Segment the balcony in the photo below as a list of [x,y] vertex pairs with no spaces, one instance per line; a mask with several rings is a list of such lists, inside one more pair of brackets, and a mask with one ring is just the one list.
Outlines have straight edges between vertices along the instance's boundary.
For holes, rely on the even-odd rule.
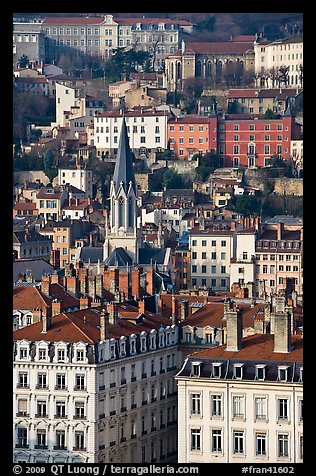
[[68,387],[65,385],[57,385],[53,388],[56,390],[68,390]]
[[142,401],[142,406],[146,405],[148,403],[147,400],[146,401]]
[[86,420],[87,419],[86,415],[75,414],[74,416],[73,414],[73,419],[76,420],[80,420],[78,419],[82,420]]
[[147,430],[142,430],[141,434],[144,435],[148,434],[147,433]]
[[151,376],[156,376],[156,371],[152,371],[151,374]]
[[15,448],[23,448],[28,449],[29,447],[29,445],[27,444],[21,443],[17,443],[16,445],[15,443]]
[[34,387],[37,389],[42,389],[40,390],[44,389],[42,390],[48,390],[48,385],[44,385],[38,384]]
[[156,427],[151,427],[151,432],[155,432],[156,431]]
[[[73,390],[76,391],[85,391],[88,389],[84,386],[74,386]],[[104,388],[106,387],[104,386],[103,386]],[[100,391],[100,388],[99,389]]]
[[105,390],[105,385],[101,385],[100,387],[99,385],[99,391],[102,390],[100,391]]
[[68,418],[67,414],[56,414],[58,415],[54,415],[55,420],[56,419],[63,418]]
[[116,386],[116,384],[117,383],[113,382],[111,383],[110,384],[110,388],[112,388]]
[[126,437],[122,437],[120,440],[120,443],[122,443],[126,441]]
[[105,414],[104,413],[99,415],[99,419],[104,419],[105,418]]
[[101,450],[105,449],[105,445],[99,445],[99,450]]
[[120,411],[122,412],[126,412],[127,411],[127,407],[125,406],[123,407],[121,407]]
[[21,412],[22,411],[16,413],[17,418],[18,417],[23,417],[21,416],[25,417],[29,417],[29,413],[23,411]]
[[48,449],[48,445],[41,444],[39,445],[34,445],[34,449]]
[[36,413],[34,417],[37,418],[48,418],[48,414],[46,413]]
[[112,411],[110,411],[110,416],[112,416],[116,414],[116,411],[114,410]]
[[132,434],[131,437],[131,439],[135,439],[137,435],[136,434]]
[[131,382],[132,382],[136,381],[136,376],[132,376],[134,377],[131,377]]
[[152,398],[151,399],[151,403],[155,402],[158,400],[156,399],[158,398],[154,397]]
[[75,446],[74,448],[73,446],[73,451],[86,451],[86,447],[82,446]]
[[64,445],[55,445],[57,446],[53,446],[53,450],[67,450],[67,447]]
[[135,403],[131,405],[131,409],[137,408],[137,404]]
[[141,378],[143,379],[147,378],[147,373],[142,373]]
[[127,384],[126,383],[126,379],[121,379],[121,385]]
[[110,447],[115,446],[116,445],[116,441],[111,441],[110,443]]

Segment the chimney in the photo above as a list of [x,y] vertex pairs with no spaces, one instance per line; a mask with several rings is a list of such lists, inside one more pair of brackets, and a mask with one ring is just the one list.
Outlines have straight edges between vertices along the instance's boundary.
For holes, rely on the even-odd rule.
[[78,297],[78,292],[79,284],[78,279],[76,276],[66,277],[66,287],[65,285],[67,292],[68,292],[72,294],[76,297]]
[[174,294],[172,294],[171,307],[171,317],[177,316],[177,304]]
[[109,324],[114,325],[116,325],[118,320],[117,305],[113,302],[107,304],[107,310],[109,317]]
[[52,303],[52,316],[56,315],[61,313],[61,302],[56,299],[54,299]]
[[154,268],[152,267],[148,267],[146,273],[146,290],[148,294],[153,295],[154,293],[155,286],[154,285]]
[[80,302],[79,306],[80,310],[82,309],[86,309],[90,307],[91,305],[91,298],[88,296],[83,296],[85,297],[80,297]]
[[41,289],[42,293],[46,295],[48,298],[50,295],[50,276],[44,275],[42,277],[41,285]]
[[291,349],[291,316],[289,312],[277,311],[273,313],[274,321],[274,352],[285,353],[289,353]]
[[180,321],[183,321],[187,319],[189,310],[189,301],[184,299],[180,301]]
[[43,323],[42,329],[42,333],[46,333],[51,326],[51,316],[46,314],[42,316],[42,325]]
[[278,222],[277,225],[277,240],[281,240],[282,238],[283,233],[284,229],[284,223],[282,222]]
[[96,298],[94,298],[91,302],[91,308],[95,307],[99,307],[101,304],[101,303],[100,299]]
[[140,297],[140,295],[139,297],[140,291],[140,275],[142,271],[142,269],[140,268],[134,268],[132,271],[132,294],[136,300],[137,299]]
[[96,295],[100,297],[103,295],[103,278],[102,274],[97,274],[95,277],[95,287]]
[[95,298],[96,296],[96,283],[95,276],[93,275],[89,275],[87,279],[88,283],[88,293],[90,297]]
[[257,334],[264,334],[265,332],[265,324],[264,319],[258,318],[254,318],[254,333]]
[[59,282],[59,277],[57,273],[56,274],[52,274],[50,277],[50,280],[51,284],[58,284]]
[[291,298],[292,297],[293,306],[294,308],[297,307],[297,293],[294,289],[292,292]]
[[106,309],[102,309],[100,316],[100,341],[103,341],[109,338],[109,314],[104,310]]
[[119,272],[119,290],[123,292],[124,292],[126,300],[127,299],[129,298],[129,272],[124,270],[125,271],[121,270]]
[[228,305],[224,306],[224,318],[226,318],[226,330],[227,334],[226,341],[226,351],[237,352],[241,349],[242,345],[242,329],[243,323],[241,310],[237,308],[236,303],[232,303],[228,300]]
[[145,312],[145,300],[143,299],[144,300],[139,300],[138,303],[139,312],[140,314],[144,314]]
[[33,315],[33,321],[31,322],[36,323],[42,320],[42,309],[40,308],[35,308],[32,313]]

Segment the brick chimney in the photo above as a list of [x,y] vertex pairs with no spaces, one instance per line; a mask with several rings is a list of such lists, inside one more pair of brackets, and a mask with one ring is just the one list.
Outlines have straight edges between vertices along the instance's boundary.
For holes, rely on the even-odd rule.
[[75,276],[70,276],[66,278],[66,286],[65,286],[67,291],[72,294],[76,297],[78,297],[79,283],[78,278]]
[[51,326],[51,316],[46,314],[42,316],[42,333],[46,333]]
[[118,320],[118,318],[117,305],[113,302],[107,304],[107,310],[109,317],[109,324],[114,325],[116,325]]
[[54,299],[52,303],[52,316],[56,315],[61,313],[61,302],[56,299]]
[[277,225],[277,240],[281,240],[282,238],[282,237],[284,230],[284,223],[282,222],[278,222]]
[[33,318],[33,323],[36,323],[42,320],[42,309],[40,308],[36,308],[32,310]]
[[51,284],[58,284],[59,282],[59,277],[57,273],[56,274],[52,274],[50,277],[50,280]]
[[171,301],[171,317],[176,316],[177,316],[177,304],[176,299],[174,295],[175,294],[172,294]]
[[146,269],[146,289],[147,293],[151,295],[154,294],[154,290],[155,288],[154,283],[155,279],[154,278],[155,274],[153,266]]
[[118,288],[119,286],[119,291],[124,292],[126,300],[127,299],[129,298],[129,272],[124,270],[120,270],[119,273],[119,280]]
[[87,277],[88,291],[89,296],[93,298],[97,297],[96,296],[96,283],[95,276],[93,275],[91,275]]
[[85,297],[80,297],[80,303],[79,307],[81,311],[81,309],[86,309],[90,307],[91,305],[91,298],[88,296],[83,296]]
[[237,308],[236,303],[228,301],[228,305],[224,302],[224,318],[226,318],[226,330],[227,334],[226,341],[226,351],[236,352],[240,350],[242,346],[242,329],[243,323],[241,310]]
[[109,338],[109,315],[105,310],[103,308],[100,314],[100,341],[103,341]]
[[42,293],[46,295],[48,298],[50,295],[50,276],[44,275],[42,277],[41,285],[41,289]]
[[132,294],[136,300],[137,298],[138,300],[140,293],[140,275],[142,271],[142,269],[140,268],[134,268],[132,271]]
[[139,312],[140,314],[144,314],[145,312],[145,300],[139,300],[138,302],[138,306]]

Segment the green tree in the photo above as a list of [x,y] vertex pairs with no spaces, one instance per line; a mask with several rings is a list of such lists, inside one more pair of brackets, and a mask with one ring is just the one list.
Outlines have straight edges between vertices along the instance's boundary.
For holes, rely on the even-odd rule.
[[202,181],[206,181],[207,179],[214,169],[210,167],[201,165],[203,166],[198,166],[195,170],[196,176]]
[[184,184],[182,177],[173,169],[168,169],[163,178],[162,184],[167,190],[177,188],[183,188]]
[[259,199],[255,196],[251,195],[242,195],[238,197],[237,197],[235,206],[237,210],[247,216],[256,214],[257,215],[259,214],[260,210],[261,203]]
[[278,117],[276,113],[274,112],[269,108],[268,107],[264,114],[264,118],[267,119],[276,119]]

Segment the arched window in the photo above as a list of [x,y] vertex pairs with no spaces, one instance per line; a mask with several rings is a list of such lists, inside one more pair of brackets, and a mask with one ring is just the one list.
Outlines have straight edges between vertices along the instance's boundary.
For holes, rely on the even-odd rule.
[[211,77],[212,75],[212,66],[210,61],[208,61],[207,64],[206,71],[206,75],[207,77]]
[[180,80],[181,78],[181,64],[179,61],[177,64],[177,80]]
[[222,63],[221,61],[217,61],[216,66],[216,75],[219,77],[223,76],[222,75],[222,70],[223,68]]
[[121,197],[119,199],[119,227],[123,227],[124,225],[124,199],[125,198]]
[[202,63],[201,61],[197,61],[196,66],[196,75],[197,77],[201,77],[202,75]]
[[172,81],[174,78],[174,64],[172,61],[170,64],[170,75]]
[[112,221],[112,227],[116,226],[115,225],[115,199],[113,196],[112,201],[111,211]]
[[133,201],[132,197],[129,198],[128,207],[128,225],[129,227],[133,227],[134,225],[134,215],[133,217],[134,210]]

